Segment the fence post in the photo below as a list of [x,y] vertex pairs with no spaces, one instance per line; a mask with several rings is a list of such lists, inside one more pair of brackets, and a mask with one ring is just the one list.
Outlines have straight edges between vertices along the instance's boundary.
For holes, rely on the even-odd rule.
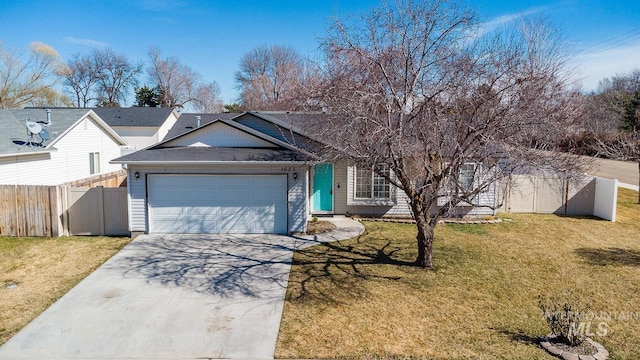
[[563,179],[563,192],[564,212],[565,217],[568,213],[569,190],[569,184],[567,175],[565,172]]
[[98,214],[99,224],[99,235],[104,237],[105,233],[105,221],[104,200],[104,187],[102,186],[98,186],[97,189],[99,189],[98,192],[99,196],[98,197],[98,208],[99,216]]
[[64,236],[70,236],[70,231],[69,208],[69,195],[70,187],[66,186],[63,187],[64,190],[62,196],[63,194],[63,203],[62,210],[63,216],[62,220]]

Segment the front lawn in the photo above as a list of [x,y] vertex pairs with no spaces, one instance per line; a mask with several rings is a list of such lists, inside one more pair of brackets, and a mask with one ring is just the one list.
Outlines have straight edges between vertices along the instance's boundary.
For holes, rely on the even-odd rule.
[[0,346],[18,331],[129,242],[131,238],[97,237],[22,238],[0,237]]
[[500,214],[507,221],[494,225],[440,225],[436,231],[434,259],[435,271],[425,271],[409,265],[416,257],[414,225],[365,222],[366,232],[358,238],[307,248],[295,254],[276,351],[277,358],[337,358],[520,359],[554,359],[536,344],[536,338],[549,332],[536,303],[539,294],[550,294],[573,288],[591,300],[596,315],[591,330],[595,333],[598,323],[605,322],[606,335],[593,337],[611,352],[611,359],[635,359],[640,352],[640,216],[636,192],[620,188],[618,204],[618,221],[614,223],[588,218],[571,218],[552,215]]

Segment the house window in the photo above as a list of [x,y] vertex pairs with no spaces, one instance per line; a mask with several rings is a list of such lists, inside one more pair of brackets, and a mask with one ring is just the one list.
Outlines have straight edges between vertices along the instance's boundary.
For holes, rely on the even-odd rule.
[[462,191],[467,191],[473,188],[474,176],[476,168],[476,164],[470,163],[466,163],[468,164],[463,164],[460,168],[460,172],[458,180],[460,187]]
[[[384,177],[375,172],[370,168],[365,168],[357,167],[355,170],[356,174],[355,179],[355,198],[362,199],[390,199],[390,182]],[[389,170],[386,166],[382,171],[387,177],[389,174]]]
[[100,173],[100,153],[98,152],[91,152],[90,154],[89,152],[90,168],[90,174],[96,174]]

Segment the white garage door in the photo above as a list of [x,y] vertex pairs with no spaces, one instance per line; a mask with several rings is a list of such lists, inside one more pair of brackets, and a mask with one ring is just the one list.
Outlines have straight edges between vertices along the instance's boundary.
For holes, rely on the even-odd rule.
[[285,175],[148,175],[149,229],[152,233],[287,233],[287,180]]

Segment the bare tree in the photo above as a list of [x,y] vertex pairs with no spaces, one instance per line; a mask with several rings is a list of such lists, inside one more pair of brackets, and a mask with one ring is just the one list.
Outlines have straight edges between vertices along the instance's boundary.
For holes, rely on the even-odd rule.
[[[584,123],[590,136],[595,140],[591,144],[597,156],[626,161],[635,161],[638,165],[638,172],[640,178],[640,68],[628,74],[620,75],[605,79],[600,82],[598,93],[588,97],[590,111],[586,112]],[[637,200],[640,205],[640,192]]]
[[91,55],[86,55],[74,54],[67,63],[67,65],[61,68],[58,73],[63,79],[63,84],[65,85],[67,93],[74,99],[73,102],[76,107],[86,107],[90,106],[90,102],[96,100],[96,94],[98,79],[96,65]]
[[208,84],[203,84],[201,75],[174,57],[162,58],[160,50],[153,47],[149,51],[149,55],[151,63],[147,71],[152,83],[160,89],[162,94],[161,105],[167,107],[173,106],[183,108],[191,105],[194,109],[215,108],[220,100],[220,89],[217,83],[214,81]]
[[98,106],[119,106],[124,101],[129,90],[138,84],[137,77],[142,71],[143,64],[133,64],[123,52],[119,54],[110,49],[94,50],[92,54],[93,65],[97,81]]
[[347,154],[356,165],[372,169],[407,195],[417,228],[417,265],[424,268],[433,267],[432,252],[435,226],[442,217],[456,215],[460,205],[483,206],[479,200],[496,182],[514,172],[561,167],[568,171],[575,159],[553,152],[562,129],[574,116],[573,98],[577,93],[570,89],[565,65],[567,60],[558,34],[541,22],[522,22],[520,27],[482,34],[473,13],[452,1],[438,0],[418,2],[408,0],[395,2],[345,20],[336,20],[322,45],[326,56],[325,82],[316,97],[329,110],[329,121],[309,130],[342,156]]
[[236,72],[235,78],[241,92],[240,101],[243,107],[258,110],[294,110],[299,96],[297,92],[304,74],[304,60],[296,50],[290,47],[274,45],[270,47],[260,46],[245,54],[240,61],[240,70]]
[[200,85],[197,90],[197,99],[194,103],[194,107],[197,112],[204,113],[218,113],[223,112],[225,108],[220,96],[221,94],[221,90],[219,86],[215,81],[206,85]]
[[30,53],[27,59],[23,61],[21,54],[15,54],[3,48],[0,41],[0,108],[15,108],[43,103],[51,94],[56,83],[55,73],[60,64],[59,54],[51,47],[39,42],[30,43]]

